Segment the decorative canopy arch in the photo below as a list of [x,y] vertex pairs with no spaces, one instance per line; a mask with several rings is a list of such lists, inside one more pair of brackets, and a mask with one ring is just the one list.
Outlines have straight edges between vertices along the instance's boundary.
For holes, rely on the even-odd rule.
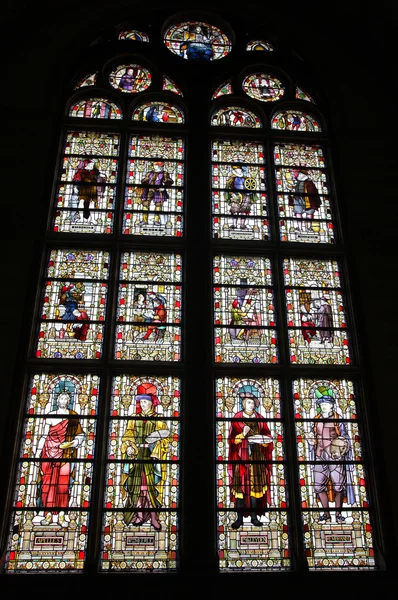
[[145,42],[149,42],[149,38],[147,34],[144,32],[133,29],[128,29],[130,30],[125,30],[120,32],[118,35],[118,39],[121,40],[127,40]]
[[318,132],[323,130],[322,129],[318,121],[312,116],[299,110],[289,109],[279,111],[273,115],[271,123],[272,130],[273,129],[296,131]]
[[214,112],[211,118],[211,125],[216,126],[224,126],[256,128],[261,128],[262,124],[260,118],[253,112],[245,108],[238,106],[228,106],[219,108]]
[[69,116],[73,117],[107,119],[121,119],[123,115],[122,110],[116,103],[112,102],[107,99],[98,97],[94,97],[81,100],[71,104],[69,108]]
[[185,117],[183,111],[175,105],[160,100],[158,101],[147,101],[134,108],[132,119],[135,121],[141,121],[155,123],[179,123],[181,124],[185,122]]
[[271,43],[264,40],[253,40],[247,43],[246,50],[249,51],[274,51],[275,49],[273,45]]

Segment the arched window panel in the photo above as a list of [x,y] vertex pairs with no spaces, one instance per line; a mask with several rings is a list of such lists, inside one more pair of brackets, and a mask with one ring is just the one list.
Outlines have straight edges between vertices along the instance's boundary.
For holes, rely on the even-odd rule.
[[220,363],[278,363],[277,337],[275,326],[274,292],[272,283],[271,264],[269,258],[254,256],[240,256],[231,254],[216,256],[213,262],[213,277],[214,325],[215,362]]
[[263,102],[272,102],[280,99],[285,94],[285,89],[281,81],[277,78],[275,76],[260,72],[256,72],[245,77],[242,83],[243,91],[250,97]]
[[319,145],[289,144],[280,143],[274,145],[274,153],[275,171],[280,220],[280,233],[282,241],[291,241],[307,243],[335,243],[334,223],[332,217],[330,194],[330,187],[325,167],[325,157],[322,149]]
[[217,87],[217,88],[213,94],[211,99],[215,99],[221,96],[226,95],[233,94],[233,90],[231,81],[229,80]]
[[78,101],[72,104],[69,109],[69,116],[73,117],[86,118],[109,119],[122,119],[122,109],[115,103],[103,98],[90,98]]
[[352,353],[346,316],[345,299],[341,288],[340,267],[339,262],[332,260],[326,260],[293,258],[284,260],[284,271],[285,297],[289,335],[290,361],[294,364],[350,365],[352,361]]
[[152,75],[150,71],[141,65],[134,63],[130,63],[124,64],[118,66],[109,73],[109,81],[112,87],[124,93],[132,94],[142,92],[150,86],[152,81]]
[[92,73],[87,75],[81,79],[74,89],[77,89],[88,86],[92,86],[96,85],[97,78],[98,74],[98,72],[94,72]]
[[348,379],[337,380],[300,378],[293,381],[294,411],[298,455],[300,463],[299,471],[304,540],[309,570],[374,569],[375,565],[371,520],[372,514],[367,493],[366,466],[363,461],[362,442],[357,414],[357,397],[354,382]]
[[150,361],[179,361],[181,356],[182,257],[178,254],[170,253],[125,252],[122,256],[120,271],[115,349],[115,358],[119,360]]
[[232,46],[231,42],[227,35],[218,28],[208,23],[197,21],[188,21],[186,22],[174,24],[167,29],[164,34],[164,42],[167,48],[176,55],[188,60],[199,62],[208,62],[220,59],[227,55],[231,50]]
[[321,125],[315,117],[301,111],[295,110],[282,110],[274,114],[271,121],[271,128],[273,129],[294,131],[317,132],[322,131]]
[[260,119],[254,112],[239,106],[228,106],[219,108],[214,112],[211,118],[211,125],[216,126],[257,128],[261,128],[262,124]]
[[127,235],[181,236],[183,224],[184,169],[184,156],[185,148],[183,139],[179,137],[151,135],[132,135],[130,139],[126,192],[123,223],[123,233]]
[[242,571],[246,572],[283,570],[290,569],[289,534],[287,514],[287,504],[283,424],[279,381],[271,378],[252,379],[233,377],[216,378],[216,443],[217,451],[216,468],[217,512],[217,532],[219,567],[221,572]]
[[315,102],[311,96],[306,92],[300,88],[301,87],[296,86],[295,95],[296,99],[298,99],[310,102],[315,104]]
[[133,29],[128,29],[130,30],[126,30],[119,32],[118,37],[119,40],[127,40],[145,42],[149,42],[149,38],[147,34],[144,32]]
[[39,322],[39,331],[35,356],[41,359],[100,359],[102,355],[102,345],[107,298],[109,270],[109,253],[101,250],[55,249],[50,252],[46,273]]
[[113,232],[115,198],[118,167],[118,159],[120,147],[120,134],[89,131],[67,131],[65,138],[55,201],[55,215],[53,226],[54,232],[69,233],[109,233]]
[[273,51],[276,49],[275,48],[271,43],[264,40],[251,40],[246,46],[246,50],[249,51]]
[[172,124],[185,122],[185,117],[183,111],[175,105],[161,101],[150,101],[141,104],[135,108],[132,117],[133,120],[154,123],[168,123]]
[[267,205],[267,186],[263,144],[259,142],[238,140],[213,140],[212,145],[212,205],[213,237],[237,240],[268,240],[270,236],[270,228]]
[[183,94],[180,89],[171,78],[164,74],[163,73],[162,80],[162,89],[165,91],[169,91],[173,93],[178,95],[183,96]]
[[170,376],[135,376],[123,374],[113,379],[111,403],[103,530],[101,550],[101,571],[127,571],[144,572],[175,571],[177,567],[179,542],[180,420],[180,380]]
[[93,374],[72,374],[36,373],[30,378],[24,418],[11,520],[9,543],[6,555],[6,567],[9,572],[82,572],[85,563],[90,512],[97,419],[97,406],[100,378]]

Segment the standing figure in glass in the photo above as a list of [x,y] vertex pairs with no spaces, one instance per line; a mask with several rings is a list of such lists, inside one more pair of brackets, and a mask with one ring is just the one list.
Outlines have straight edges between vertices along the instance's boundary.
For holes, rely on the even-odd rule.
[[[159,161],[152,163],[149,171],[145,175],[141,182],[141,187],[137,188],[136,192],[139,201],[145,211],[149,211],[152,200],[153,201],[155,213],[153,225],[157,226],[161,226],[160,215],[164,204],[169,197],[166,187],[173,185],[174,181],[164,167],[164,162]],[[148,224],[148,213],[144,211],[142,218],[141,224]]]
[[39,440],[37,448],[33,448],[33,454],[36,459],[40,459],[37,490],[37,505],[46,512],[41,525],[50,525],[58,514],[58,524],[68,528],[69,520],[64,511],[69,505],[72,486],[75,480],[75,465],[72,461],[77,458],[77,448],[81,446],[84,440],[84,433],[76,412],[68,408],[71,402],[70,393],[62,392],[55,399],[55,408],[49,412],[44,424],[42,436]]
[[[293,210],[295,217],[299,218],[298,225],[299,230],[305,229],[306,225],[303,221],[313,219],[316,211],[318,211],[321,205],[321,200],[316,185],[310,180],[306,171],[301,169],[293,169],[293,177],[295,181],[295,186],[294,193],[289,196],[288,204]],[[312,229],[312,224],[310,222],[307,228],[310,232]]]
[[126,461],[123,468],[122,483],[122,494],[124,498],[124,521],[129,525],[139,526],[149,522],[156,531],[161,530],[161,526],[157,518],[156,510],[163,506],[163,494],[166,477],[166,465],[163,461],[167,458],[169,430],[165,422],[158,419],[156,415],[156,408],[159,404],[156,387],[150,383],[143,383],[137,387],[136,404],[136,418],[129,420],[123,437],[121,446],[122,458]]
[[80,220],[78,210],[79,202],[83,201],[83,218],[89,222],[91,216],[90,205],[93,204],[95,208],[98,208],[98,201],[102,198],[104,190],[104,184],[106,180],[105,176],[101,175],[98,161],[88,158],[80,161],[73,177],[73,192],[70,199],[69,206],[75,210],[71,215],[70,219],[75,222]]
[[246,220],[246,216],[250,214],[251,210],[252,204],[257,201],[257,196],[254,192],[250,191],[252,182],[252,178],[246,176],[247,170],[246,166],[234,165],[232,167],[232,174],[227,180],[226,185],[227,191],[225,195],[226,200],[230,205],[230,214],[233,215],[233,223],[231,228],[247,229]]
[[356,501],[352,482],[351,465],[346,464],[345,460],[352,460],[351,446],[345,426],[336,410],[333,390],[324,386],[320,386],[315,391],[316,403],[318,411],[311,435],[307,436],[307,441],[310,447],[310,460],[315,460],[313,467],[314,491],[324,510],[319,520],[320,523],[331,522],[331,516],[329,510],[329,503],[333,501],[336,510],[335,519],[337,523],[343,523],[345,519],[341,512],[344,501],[352,505]]
[[231,423],[228,437],[229,455],[228,469],[231,500],[237,510],[237,518],[231,526],[234,530],[240,528],[243,524],[243,517],[251,516],[251,524],[258,527],[263,526],[258,516],[264,515],[271,502],[271,475],[272,465],[268,463],[272,458],[273,443],[269,428],[267,424],[255,409],[259,407],[258,390],[252,385],[247,384],[242,386],[239,391],[239,395],[242,409],[235,414]]

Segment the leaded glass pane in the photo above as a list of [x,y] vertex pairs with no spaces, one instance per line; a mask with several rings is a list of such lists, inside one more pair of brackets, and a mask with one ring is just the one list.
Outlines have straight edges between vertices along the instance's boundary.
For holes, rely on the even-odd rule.
[[253,40],[247,44],[246,49],[248,51],[274,51],[274,46],[270,43],[266,41],[262,40]]
[[260,120],[253,112],[241,107],[233,106],[228,107],[224,107],[217,110],[211,117],[211,125],[216,126],[225,126],[257,128],[263,127]]
[[82,87],[88,86],[92,86],[96,84],[97,77],[98,73],[94,72],[82,78],[79,82],[75,87],[74,89],[78,89]]
[[270,259],[261,257],[228,255],[230,256],[215,256],[213,266],[214,298],[214,324],[215,362],[254,363],[276,363],[278,359],[275,324],[274,303]]
[[325,156],[322,148],[316,145],[292,144],[282,144],[275,144],[274,151],[275,170],[279,209],[280,223],[280,233],[282,241],[290,241],[316,243],[335,243],[334,225],[332,218],[330,195],[330,185],[325,168]]
[[118,301],[115,355],[118,360],[153,361],[179,361],[181,357],[181,305],[182,301],[181,278],[181,256],[177,254],[162,254],[138,252],[125,252],[122,256]]
[[108,285],[109,265],[109,254],[103,251],[91,250],[65,249],[51,251],[47,267],[42,303],[39,332],[36,353],[36,358],[77,359],[99,359],[102,355],[102,345]]
[[90,98],[74,103],[69,110],[69,116],[75,117],[86,118],[113,119],[122,119],[122,112],[120,107],[114,103],[104,98]]
[[164,42],[167,48],[176,55],[189,60],[201,62],[207,62],[222,58],[230,52],[231,48],[231,43],[225,33],[216,27],[207,23],[196,21],[187,22],[175,24],[168,28],[164,35]]
[[340,276],[340,267],[336,261],[311,259],[284,259],[284,273],[286,304],[289,333],[290,359],[292,364],[324,364],[349,365],[351,361],[351,355]]
[[130,140],[125,205],[123,228],[123,234],[163,236],[182,236],[182,223],[184,172],[184,142],[182,138],[175,137],[132,135]]
[[232,85],[230,80],[226,81],[228,82],[225,82],[218,87],[215,91],[212,96],[212,99],[215,99],[219,97],[224,95],[228,95],[233,93]]
[[335,569],[374,568],[372,531],[369,520],[369,502],[366,491],[367,483],[362,451],[354,384],[349,380],[309,379],[297,379],[293,383],[296,423],[297,447],[300,464],[300,488],[303,513],[303,529],[307,558],[310,569]]
[[299,87],[297,85],[296,88],[295,97],[298,99],[306,101],[313,103],[315,103],[312,97],[306,92]]
[[294,110],[289,110],[285,111],[280,111],[275,114],[272,119],[271,126],[274,129],[296,131],[302,131],[315,132],[322,131],[321,127],[317,120],[309,114]]
[[119,143],[119,134],[85,131],[71,131],[66,134],[64,145],[64,155],[61,161],[62,166],[57,191],[55,217],[53,228],[54,232],[69,233],[109,233],[113,231],[114,208],[118,167]]
[[177,106],[162,102],[146,102],[136,108],[133,113],[133,120],[149,122],[170,123],[184,123],[185,120],[183,112]]
[[101,553],[101,570],[163,571],[176,569],[178,557],[178,532],[180,437],[180,380],[174,377],[154,377],[121,375],[114,378],[112,392],[106,477],[105,511]]
[[229,140],[225,141],[215,140],[212,145],[213,234],[214,238],[245,239],[269,239],[269,222],[267,208],[267,189],[264,156],[264,148],[262,143],[249,141]]
[[287,503],[285,484],[284,445],[279,382],[273,379],[224,378],[216,379],[216,437],[217,455],[216,476],[218,516],[218,541],[219,563],[221,571],[261,571],[286,569],[290,565],[288,544]]
[[248,95],[256,100],[267,102],[272,102],[280,99],[283,95],[285,90],[280,80],[275,77],[268,74],[258,72],[249,75],[243,80],[242,85],[243,91]]
[[179,88],[169,76],[163,75],[162,80],[162,89],[165,91],[169,91],[178,95],[183,96],[183,94]]
[[137,64],[124,64],[119,66],[110,73],[109,78],[110,84],[116,89],[125,93],[138,93],[143,91],[151,85],[152,76],[149,70]]
[[30,381],[24,420],[12,514],[10,539],[6,557],[6,567],[8,571],[40,572],[59,571],[81,571],[84,566],[86,552],[97,415],[97,401],[99,389],[99,376],[88,374],[82,375],[42,373],[33,375]]
[[131,30],[126,30],[119,33],[118,38],[120,40],[128,40],[145,42],[149,42],[149,39],[147,34],[143,32],[133,29]]

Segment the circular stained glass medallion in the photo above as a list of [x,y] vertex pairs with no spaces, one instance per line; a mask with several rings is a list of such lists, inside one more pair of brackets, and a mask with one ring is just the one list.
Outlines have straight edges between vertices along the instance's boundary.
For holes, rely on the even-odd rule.
[[218,28],[210,24],[198,21],[190,21],[172,25],[164,32],[164,42],[167,48],[175,54],[185,59],[196,62],[208,62],[220,59],[227,55],[231,49],[231,43],[227,36]]
[[275,77],[261,73],[256,73],[248,76],[243,80],[242,86],[245,93],[252,98],[265,102],[271,102],[280,99],[284,93],[284,88],[281,82]]
[[135,93],[142,92],[150,86],[152,78],[151,73],[145,68],[137,64],[125,64],[119,66],[109,74],[109,78],[110,84],[115,88],[125,93]]

